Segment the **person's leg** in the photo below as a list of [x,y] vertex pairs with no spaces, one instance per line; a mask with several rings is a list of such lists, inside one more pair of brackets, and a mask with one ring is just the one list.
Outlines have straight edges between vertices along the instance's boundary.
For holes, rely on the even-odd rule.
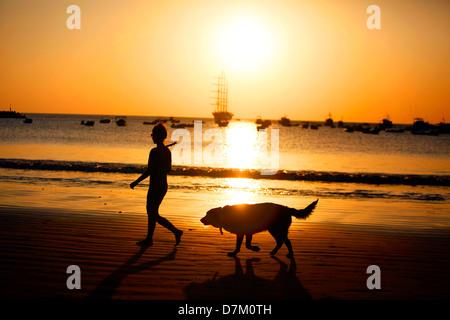
[[161,225],[169,230],[174,234],[176,239],[176,244],[174,245],[178,245],[180,243],[183,232],[175,227],[169,220],[157,214],[156,221],[157,222]]
[[147,241],[151,243],[155,227],[156,222],[169,230],[174,234],[176,241],[176,246],[180,243],[183,232],[175,227],[169,220],[159,215],[159,207],[167,191],[167,188],[157,189],[149,190],[147,197],[147,203],[148,225],[148,230]]
[[139,245],[144,246],[151,246],[153,243],[153,234],[155,229],[156,221],[154,213],[152,213],[151,207],[150,209],[148,205],[147,206],[148,226],[147,235],[145,239],[136,243]]

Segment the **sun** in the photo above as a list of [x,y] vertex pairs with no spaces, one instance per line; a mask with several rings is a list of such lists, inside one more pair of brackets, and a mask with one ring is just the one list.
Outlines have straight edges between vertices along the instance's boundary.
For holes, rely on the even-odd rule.
[[220,29],[219,35],[217,39],[218,43],[218,50],[219,56],[226,68],[250,71],[256,68],[261,68],[270,62],[274,52],[276,39],[267,24],[257,17],[246,14],[233,17],[224,23]]

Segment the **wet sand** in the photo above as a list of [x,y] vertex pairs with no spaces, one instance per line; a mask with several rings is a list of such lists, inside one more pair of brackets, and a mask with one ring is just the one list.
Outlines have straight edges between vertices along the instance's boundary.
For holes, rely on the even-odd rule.
[[[404,229],[373,227],[369,224],[340,223],[336,220],[322,219],[333,206],[326,199],[320,201],[312,220],[294,221],[289,234],[296,255],[294,260],[286,259],[287,249],[283,246],[275,257],[268,255],[276,243],[267,232],[256,234],[253,243],[261,247],[261,252],[252,252],[243,247],[237,258],[228,257],[226,253],[234,249],[235,236],[226,232],[222,236],[216,228],[203,226],[199,220],[210,207],[221,205],[221,195],[177,192],[171,191],[163,203],[161,213],[184,231],[181,244],[174,249],[174,236],[157,224],[154,239],[154,246],[144,249],[134,244],[145,236],[147,219],[141,204],[131,211],[119,211],[123,203],[107,206],[102,201],[109,201],[106,196],[97,200],[98,206],[88,206],[78,198],[79,206],[33,206],[25,202],[13,205],[3,203],[0,207],[0,254],[2,258],[0,277],[1,298],[23,299],[78,298],[134,299],[141,300],[226,299],[310,299],[362,300],[450,299],[450,233],[448,229]],[[365,283],[370,275],[365,272],[369,265],[378,265],[381,270],[381,290],[369,290]],[[65,271],[72,264],[81,268],[81,290],[69,290],[65,284],[69,275]],[[380,203],[363,202],[366,207],[380,208]],[[358,201],[348,202],[342,213],[353,205],[356,211]],[[142,202],[143,188],[135,197]],[[304,199],[301,203],[308,204],[310,199]],[[87,203],[93,203],[94,196]]]

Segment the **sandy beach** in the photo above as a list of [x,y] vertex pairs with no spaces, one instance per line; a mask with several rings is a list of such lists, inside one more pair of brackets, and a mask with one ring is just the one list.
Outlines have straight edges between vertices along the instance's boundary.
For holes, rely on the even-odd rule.
[[[145,236],[147,218],[145,212],[145,189],[113,191],[106,188],[81,191],[74,187],[31,186],[10,183],[2,185],[3,198],[0,208],[1,298],[18,299],[77,298],[102,298],[144,300],[224,299],[383,300],[448,299],[450,295],[450,259],[449,255],[450,233],[447,225],[441,226],[438,220],[427,228],[400,229],[383,224],[383,214],[388,215],[390,211],[410,211],[404,203],[367,200],[320,199],[316,210],[308,221],[294,220],[290,230],[290,235],[295,255],[295,260],[286,259],[287,249],[283,246],[275,257],[268,255],[276,243],[267,232],[255,235],[253,243],[261,247],[261,252],[251,252],[243,247],[236,259],[225,254],[234,249],[235,236],[225,231],[222,236],[217,228],[203,226],[199,220],[209,208],[223,205],[227,197],[222,193],[169,191],[159,211],[184,232],[181,244],[174,249],[174,235],[157,225],[153,246],[144,249],[134,244]],[[69,265],[78,265],[81,271],[81,290],[69,290],[65,284],[69,275],[65,272]],[[381,272],[381,290],[368,290],[366,268],[371,265],[379,265]],[[315,199],[289,197],[284,199],[284,204],[300,207]],[[445,205],[424,204],[424,209],[413,203],[409,207],[431,211],[435,205],[435,216],[448,209]],[[371,219],[365,224],[363,218],[371,211],[379,211],[379,221]],[[350,218],[350,210],[361,212],[356,224]],[[282,202],[283,197],[271,197],[272,202]],[[414,213],[410,213],[409,220],[414,225]],[[15,195],[9,199],[8,192]]]

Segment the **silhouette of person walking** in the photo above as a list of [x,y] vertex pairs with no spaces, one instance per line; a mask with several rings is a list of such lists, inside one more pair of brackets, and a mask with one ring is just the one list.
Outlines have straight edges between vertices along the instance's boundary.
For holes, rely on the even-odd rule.
[[171,170],[171,152],[164,143],[164,142],[167,137],[167,129],[161,122],[155,125],[152,131],[152,137],[153,141],[157,146],[150,151],[147,169],[144,172],[139,178],[130,184],[130,188],[132,189],[143,180],[150,176],[150,183],[147,195],[147,203],[146,207],[148,218],[148,231],[147,236],[144,240],[137,242],[137,245],[144,246],[151,246],[153,243],[153,235],[155,228],[157,222],[169,230],[174,234],[176,242],[175,246],[180,243],[183,232],[175,227],[169,220],[159,215],[159,207],[168,189],[167,179],[167,175]]

